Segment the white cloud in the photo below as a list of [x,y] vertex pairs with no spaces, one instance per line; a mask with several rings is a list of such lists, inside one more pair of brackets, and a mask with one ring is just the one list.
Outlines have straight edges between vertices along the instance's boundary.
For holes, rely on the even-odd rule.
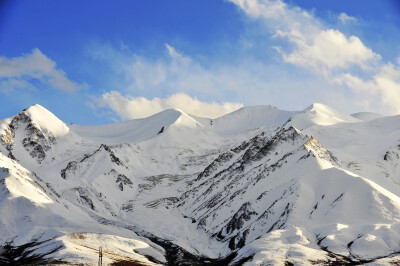
[[[121,51],[108,46],[99,45],[97,48],[91,47],[97,59],[106,61],[114,70],[111,74],[116,79],[112,83],[111,92],[98,96],[90,103],[93,108],[108,107],[122,119],[136,118],[152,114],[165,108],[172,108],[159,105],[158,101],[151,101],[152,95],[171,95],[183,93],[211,101],[222,102],[240,102],[246,105],[265,104],[274,104],[279,108],[291,110],[299,110],[307,106],[312,102],[322,102],[344,111],[355,112],[366,109],[366,105],[353,98],[344,90],[344,83],[338,88],[339,83],[328,80],[323,76],[307,75],[304,70],[287,69],[284,66],[252,59],[238,59],[236,64],[223,63],[214,61],[205,65],[194,59],[181,53],[169,45],[165,45],[167,57],[149,58],[133,54],[125,49]],[[128,111],[127,106],[133,106],[127,103],[133,98],[140,103],[140,109],[145,110],[150,103],[154,106],[148,108],[154,111],[146,111],[142,114],[140,110]],[[109,116],[110,112],[104,109],[96,109],[96,113]],[[382,109],[375,109],[369,111],[383,112]],[[116,91],[120,91],[125,97],[118,95]],[[196,114],[196,111],[189,110],[187,112]],[[212,113],[204,116],[213,117]],[[108,95],[105,102],[104,95]],[[177,108],[176,105],[168,105]]]
[[301,33],[281,33],[280,36],[287,36],[290,41],[296,44],[297,48],[288,54],[283,54],[284,60],[287,62],[304,67],[311,68],[316,71],[321,71],[325,73],[335,69],[346,69],[352,66],[358,66],[366,70],[372,62],[380,59],[380,56],[375,53],[364,45],[358,37],[354,36],[347,37],[338,30],[329,29],[320,31],[309,40]]
[[22,55],[21,57],[8,58],[4,56],[0,56],[0,89],[3,91],[8,91],[21,88],[34,88],[34,85],[30,82],[33,80],[37,80],[44,84],[56,89],[68,91],[72,91],[86,87],[86,85],[78,84],[68,79],[64,71],[60,69],[56,68],[56,63],[49,58],[36,48],[31,53]]
[[374,75],[371,79],[365,80],[355,75],[348,73],[344,73],[334,78],[334,81],[340,84],[344,84],[358,93],[359,97],[364,98],[374,98],[378,98],[383,106],[381,107],[387,112],[400,114],[400,67],[396,66],[390,63],[384,65],[380,68],[379,72]]
[[355,22],[358,20],[354,17],[350,16],[343,12],[339,14],[338,19],[343,25],[348,23],[349,22]]
[[5,94],[11,93],[13,90],[18,89],[24,89],[33,90],[34,88],[35,87],[28,82],[24,80],[18,79],[14,79],[12,78],[3,80],[2,81],[0,77],[0,90]]
[[[344,85],[351,89],[361,99],[353,99],[356,104],[361,103],[370,107],[380,105],[382,110],[400,113],[400,77],[399,64],[396,66],[389,62],[382,62],[381,56],[370,49],[357,36],[348,36],[337,30],[327,27],[311,14],[298,7],[289,6],[281,0],[230,0],[246,13],[249,17],[261,20],[274,36],[288,41],[286,47],[274,47],[282,56],[284,61],[303,68],[312,70],[312,72],[323,75],[327,81],[340,85]],[[342,24],[357,20],[342,12],[338,17]]]
[[[205,65],[194,59],[181,53],[171,46],[166,44],[167,57],[163,58],[151,59],[124,51],[115,50],[108,46],[90,49],[97,55],[100,54],[104,57],[100,60],[106,60],[112,67],[116,73],[112,75],[119,77],[115,81],[115,86],[111,89],[120,91],[127,95],[133,94],[143,96],[152,95],[156,91],[158,96],[161,92],[165,95],[170,95],[181,92],[217,101],[222,102],[228,97],[233,101],[238,101],[238,99],[252,100],[245,97],[251,94],[257,94],[264,93],[268,88],[267,76],[272,75],[267,73],[271,71],[264,65],[252,60],[241,60],[236,64],[228,64],[215,62]],[[265,103],[269,99],[265,97]]]
[[[389,88],[396,88],[399,83],[394,74],[383,76],[383,69],[391,63],[383,62],[382,57],[364,44],[361,39],[354,35],[348,35],[323,23],[312,14],[298,7],[287,4],[282,0],[228,0],[236,5],[251,18],[259,21],[270,33],[274,47],[267,46],[265,49],[275,48],[279,53],[279,58],[269,58],[264,62],[259,59],[238,58],[234,64],[215,61],[205,64],[180,52],[170,45],[166,44],[166,58],[143,57],[125,50],[119,51],[109,47],[102,49],[92,49],[96,58],[110,61],[114,68],[122,77],[123,82],[111,89],[121,91],[127,95],[156,95],[161,92],[166,96],[181,92],[192,95],[212,97],[219,102],[225,99],[244,102],[246,105],[270,103],[293,109],[303,107],[312,102],[321,102],[347,108],[352,111],[361,111],[352,109],[361,107],[366,111],[387,112],[397,112],[399,104],[395,100],[396,92]],[[346,14],[337,17],[347,22],[354,20]],[[287,67],[273,60],[280,60],[298,68]],[[253,43],[258,37],[249,41],[241,38],[240,43]],[[333,95],[342,99],[340,103],[328,95]],[[290,104],[285,103],[291,100],[295,102]],[[398,70],[398,64],[392,67]]]
[[254,19],[258,19],[264,22],[264,26],[274,35],[278,35],[281,33],[287,34],[292,33],[294,38],[299,32],[303,37],[309,37],[316,34],[324,26],[308,12],[298,7],[290,6],[285,3],[281,0],[227,0],[235,4],[250,17]]
[[[358,66],[363,68],[367,68],[369,64],[376,62],[380,57],[364,45],[358,37],[354,36],[347,37],[344,34],[337,30],[327,28],[316,18],[306,11],[298,7],[292,7],[279,0],[229,0],[241,8],[247,14],[253,18],[262,19],[275,37],[282,37],[289,41],[291,45],[291,51],[286,51],[281,47],[277,47],[282,56],[285,61],[299,66],[313,69],[315,71],[326,73],[333,69],[345,69],[354,66]],[[343,13],[342,18],[347,20],[351,18]]]
[[178,62],[183,64],[186,65],[190,63],[192,63],[191,62],[190,58],[186,57],[185,57],[180,53],[173,47],[168,44],[165,44],[167,50],[169,55],[174,62]]
[[150,100],[143,97],[125,97],[115,90],[102,95],[101,99],[96,99],[96,106],[103,107],[108,107],[111,109],[123,119],[133,119],[147,117],[166,109],[179,109],[187,113],[202,117],[215,118],[236,110],[243,106],[242,104],[233,102],[225,102],[221,103],[211,102],[205,102],[201,101],[196,98],[193,98],[184,93],[178,93],[165,98],[154,98]]

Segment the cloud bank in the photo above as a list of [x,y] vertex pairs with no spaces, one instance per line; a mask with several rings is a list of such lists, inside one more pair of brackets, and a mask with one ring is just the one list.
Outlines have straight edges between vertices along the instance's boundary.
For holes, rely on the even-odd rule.
[[56,67],[56,63],[49,58],[36,48],[31,53],[22,55],[21,57],[8,58],[4,56],[0,56],[0,90],[7,92],[17,89],[34,89],[35,87],[34,83],[39,82],[50,88],[66,91],[74,91],[86,87],[86,84],[78,84],[68,79],[64,71]]
[[149,98],[148,92],[157,92],[157,96],[171,95],[177,93],[183,92],[189,95],[196,95],[202,98],[212,98],[213,100],[221,102],[229,96],[230,99],[239,98],[252,92],[258,92],[265,91],[267,86],[265,81],[266,71],[265,66],[252,60],[242,60],[234,65],[214,61],[209,64],[203,64],[191,57],[185,55],[168,44],[165,44],[166,57],[150,58],[143,56],[124,50],[119,50],[107,45],[103,46],[91,47],[90,51],[95,59],[100,60],[110,65],[113,70],[116,77],[113,90],[121,91],[128,95],[137,94]]
[[[281,0],[228,0],[236,5],[246,14],[253,19],[262,21],[267,29],[276,37],[287,41],[287,48],[276,47],[277,51],[281,54],[284,61],[299,67],[304,68],[323,75],[329,82],[350,88],[359,98],[358,102],[364,102],[367,106],[378,105],[387,112],[400,113],[400,68],[398,62],[383,62],[382,57],[369,48],[355,35],[347,36],[338,30],[327,27],[310,13],[298,7],[289,6]],[[342,24],[357,20],[342,12],[338,17]]]
[[166,109],[179,109],[189,114],[195,115],[200,117],[215,118],[231,112],[243,107],[243,105],[239,103],[231,102],[218,103],[214,102],[205,102],[201,101],[196,98],[193,98],[184,93],[178,93],[165,98],[154,98],[150,100],[143,97],[124,97],[117,91],[112,91],[102,95],[101,99],[96,99],[96,105],[100,107],[107,107],[111,109],[123,119],[134,119],[147,117]]
[[374,60],[379,60],[380,56],[376,54],[370,49],[365,46],[357,36],[346,36],[338,30],[332,29],[325,26],[311,14],[304,10],[298,7],[292,7],[280,0],[229,0],[235,4],[251,18],[261,20],[266,28],[276,37],[284,38],[289,44],[290,49],[277,48],[281,53],[285,61],[302,67],[305,67],[324,72],[335,69],[343,69],[355,66],[366,68],[369,63]]
[[[147,116],[165,108],[180,108],[187,112],[202,116],[218,116],[223,111],[209,114],[196,114],[197,110],[190,110],[171,104],[171,97],[180,93],[198,96],[198,101],[207,102],[214,101],[220,105],[222,101],[240,102],[247,105],[272,103],[282,109],[293,108],[299,110],[314,102],[323,102],[333,107],[350,112],[372,111],[390,114],[400,113],[400,68],[398,62],[385,61],[382,56],[369,47],[357,36],[344,33],[320,20],[311,13],[298,7],[289,5],[281,0],[229,0],[251,19],[256,22],[259,36],[254,39],[241,38],[238,42],[247,43],[245,55],[231,55],[235,59],[230,62],[214,60],[202,61],[200,56],[184,54],[169,44],[165,44],[165,56],[145,56],[134,53],[125,46],[120,49],[105,45],[89,48],[93,59],[107,61],[117,78],[108,91],[100,97],[101,101],[92,102],[96,107],[105,106],[110,108],[123,119]],[[254,46],[270,51],[267,57],[258,57],[258,53],[248,56],[247,52]],[[343,25],[356,19],[343,13],[336,17]],[[132,106],[140,106],[142,110],[150,109],[149,104],[157,106],[153,111],[142,112]],[[254,43],[264,38],[267,42]],[[259,30],[259,24],[268,31]],[[124,97],[116,91],[128,96]],[[151,100],[155,95],[159,97]]]

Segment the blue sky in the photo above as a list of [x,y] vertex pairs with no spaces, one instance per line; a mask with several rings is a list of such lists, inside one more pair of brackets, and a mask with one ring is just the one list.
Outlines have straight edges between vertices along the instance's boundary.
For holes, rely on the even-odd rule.
[[288,1],[246,0],[201,0],[91,1],[53,1],[49,0],[27,1],[6,1],[0,1],[0,118],[8,117],[35,103],[43,105],[67,123],[100,124],[147,116],[166,108],[178,108],[197,115],[214,117],[246,105],[271,104],[285,110],[300,110],[315,102],[321,102],[345,112],[372,111],[387,114],[400,114],[400,4],[397,0],[345,1],[292,0]]

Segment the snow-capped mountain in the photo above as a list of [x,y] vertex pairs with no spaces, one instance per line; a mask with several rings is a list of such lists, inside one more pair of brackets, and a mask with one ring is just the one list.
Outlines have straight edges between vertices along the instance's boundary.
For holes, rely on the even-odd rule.
[[283,111],[271,106],[245,107],[216,119],[200,118],[177,109],[166,110],[147,118],[100,126],[67,125],[42,106],[35,105],[12,117],[0,121],[0,260],[1,264],[24,263],[72,263],[97,264],[99,246],[103,247],[103,263],[134,262],[143,265],[163,264],[170,265],[266,265],[355,264],[376,263],[380,265],[390,265],[399,261],[400,247],[400,116],[387,117],[371,113],[346,114],[322,104],[313,104],[302,111]]

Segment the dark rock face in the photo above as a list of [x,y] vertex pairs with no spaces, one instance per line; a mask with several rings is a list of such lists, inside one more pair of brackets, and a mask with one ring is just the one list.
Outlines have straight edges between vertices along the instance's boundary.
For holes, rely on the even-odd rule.
[[90,209],[95,210],[95,206],[94,206],[93,202],[90,197],[90,192],[86,189],[79,187],[80,188],[75,188],[75,190],[78,194],[80,198],[80,203],[83,205],[90,207]]
[[61,176],[63,179],[67,179],[67,174],[74,174],[76,171],[78,167],[77,164],[79,164],[75,161],[72,161],[68,163],[67,167],[61,170]]
[[[5,145],[7,150],[9,151],[9,158],[15,159],[14,155],[11,152],[15,143],[16,134],[24,134],[19,136],[22,140],[22,145],[32,158],[36,158],[37,162],[40,163],[46,158],[46,152],[51,149],[52,145],[56,144],[56,139],[50,132],[44,133],[39,129],[31,119],[25,112],[22,112],[13,118],[8,127],[1,137],[2,141]],[[23,128],[23,132],[16,130]]]
[[123,164],[121,160],[116,156],[109,146],[108,146],[104,144],[103,143],[100,147],[95,153],[99,151],[103,148],[103,149],[109,153],[110,158],[112,162],[117,164],[118,165],[123,166]]
[[239,233],[239,234],[231,238],[228,245],[231,250],[236,250],[241,248],[246,244],[246,240],[249,233],[249,229],[248,229],[243,232],[244,233]]
[[138,234],[147,238],[164,248],[166,253],[165,256],[167,261],[166,266],[185,266],[183,265],[191,266],[201,266],[205,265],[214,266],[240,265],[236,263],[233,264],[231,263],[236,255],[236,253],[232,253],[226,257],[216,259],[204,257],[197,256],[190,253],[181,247],[167,240],[158,237],[147,232],[138,232]]
[[157,134],[158,135],[164,132],[164,128],[163,126]]
[[124,188],[124,185],[133,185],[132,181],[125,176],[126,175],[120,174],[119,174],[116,180],[116,183],[118,183],[119,188],[122,192]]
[[[64,247],[61,243],[56,243],[51,246],[54,241],[53,239],[41,240],[37,238],[31,240],[31,241],[21,245],[14,245],[13,241],[9,241],[0,246],[0,264],[3,265],[51,265],[62,264],[66,263],[61,260],[54,259],[50,257],[50,256]],[[37,249],[45,247],[47,245],[51,247],[42,253],[37,253]]]
[[[270,192],[266,186],[264,192],[258,187],[267,185],[266,179],[285,165],[298,152],[306,159],[309,153],[306,149],[305,144],[309,138],[291,126],[289,129],[282,129],[271,137],[261,134],[231,150],[221,153],[204,171],[200,173],[192,185],[191,189],[182,195],[177,206],[182,209],[185,216],[197,222],[198,228],[205,230],[218,240],[226,243],[230,249],[237,250],[260,235],[272,230],[284,228],[288,218],[293,208],[292,202],[298,197],[295,180],[290,180]],[[219,224],[215,222],[220,213],[228,213],[227,217]],[[252,190],[257,187],[257,191],[261,191],[261,195],[252,195]],[[240,204],[234,212],[236,204]],[[285,151],[282,147],[287,147]]]
[[255,211],[251,209],[251,203],[249,202],[245,202],[240,208],[226,225],[226,226],[222,228],[220,232],[218,233],[217,238],[221,240],[225,238],[225,236],[231,234],[236,230],[240,230],[243,226],[245,222],[250,220],[253,215],[257,215],[259,214]]
[[152,208],[156,208],[160,206],[162,206],[167,209],[172,208],[177,201],[178,203],[179,199],[176,197],[165,197],[167,198],[163,198],[148,202],[145,204],[143,204],[147,207]]
[[[103,150],[104,150],[109,157],[112,163],[115,163],[116,165],[123,166],[125,167],[123,163],[115,154],[110,147],[104,144],[103,143],[100,147],[91,154],[85,154],[82,159],[81,159],[77,161],[73,161],[69,162],[65,168],[61,170],[61,178],[66,179],[70,176],[74,176],[78,169],[82,167],[83,163],[88,162],[90,158],[92,158]],[[128,178],[129,182],[131,181]],[[122,181],[122,176],[121,179]]]
[[391,150],[387,151],[384,156],[384,160],[387,161],[395,161],[400,159],[400,145],[397,145],[396,147]]
[[219,155],[218,158],[213,161],[210,165],[206,167],[204,171],[200,173],[195,181],[198,181],[205,177],[207,177],[211,175],[213,173],[221,166],[225,163],[229,161],[234,155],[234,153],[230,151],[226,151]]

